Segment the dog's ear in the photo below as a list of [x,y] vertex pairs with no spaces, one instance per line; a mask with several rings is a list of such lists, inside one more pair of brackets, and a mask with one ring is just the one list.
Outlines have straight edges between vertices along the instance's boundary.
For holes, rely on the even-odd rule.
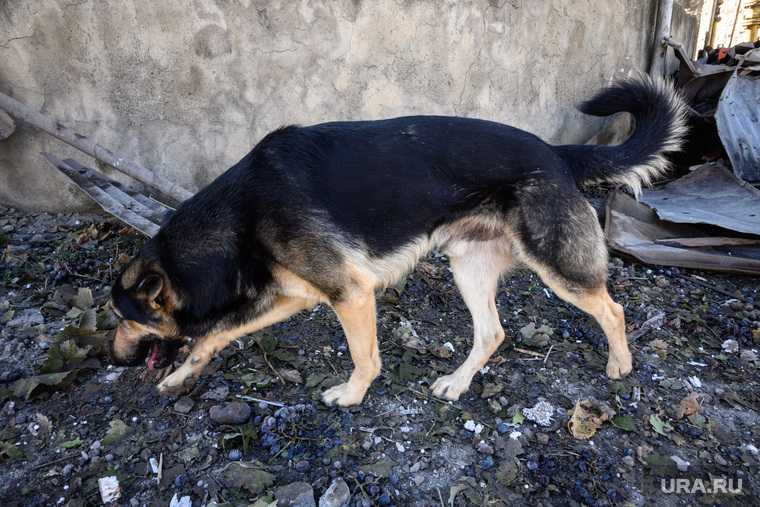
[[140,281],[135,290],[149,305],[155,309],[160,306],[162,300],[160,297],[164,284],[164,280],[162,275],[157,273],[149,273]]

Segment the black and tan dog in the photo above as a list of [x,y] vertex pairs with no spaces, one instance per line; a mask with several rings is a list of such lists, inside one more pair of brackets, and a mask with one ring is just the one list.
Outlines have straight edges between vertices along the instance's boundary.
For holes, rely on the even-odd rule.
[[157,386],[162,393],[178,393],[194,383],[214,354],[232,341],[323,302],[333,307],[344,329],[355,368],[347,382],[323,392],[323,401],[344,406],[360,403],[381,368],[376,332],[375,290],[399,279],[434,247],[449,256],[454,277],[473,319],[474,345],[465,362],[451,374],[437,379],[431,388],[436,396],[456,401],[505,337],[494,302],[499,278],[513,267],[524,266],[536,272],[559,296],[597,319],[609,343],[608,377],[617,379],[631,372],[632,362],[626,339],[623,308],[607,295],[607,250],[595,212],[578,190],[581,185],[603,181],[625,183],[634,193],[667,168],[663,153],[678,150],[685,131],[684,106],[670,86],[642,77],[614,84],[583,105],[581,111],[602,117],[626,110],[635,116],[636,131],[622,146],[550,146],[532,134],[495,122],[454,117],[407,117],[377,121],[340,122],[282,128],[266,136],[246,157],[181,206],[122,273],[112,289],[113,306],[121,320],[111,349],[115,362],[134,364],[148,360],[150,366],[162,366],[172,359],[182,336],[194,337],[194,345],[185,363]]

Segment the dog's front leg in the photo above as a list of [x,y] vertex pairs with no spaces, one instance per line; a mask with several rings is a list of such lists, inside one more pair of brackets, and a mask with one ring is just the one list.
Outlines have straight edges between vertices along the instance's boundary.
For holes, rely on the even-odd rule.
[[329,405],[349,406],[361,403],[368,388],[374,379],[378,376],[381,369],[381,361],[377,341],[375,296],[373,290],[364,290],[345,301],[332,304],[344,330],[354,365],[354,369],[348,382],[335,386],[325,391],[322,395],[323,401]]
[[190,354],[181,367],[165,379],[158,385],[158,389],[161,394],[174,395],[184,392],[193,386],[214,355],[236,339],[246,334],[255,332],[268,326],[286,319],[299,311],[313,307],[318,302],[306,299],[291,297],[279,297],[271,308],[255,319],[242,326],[205,336],[198,339]]

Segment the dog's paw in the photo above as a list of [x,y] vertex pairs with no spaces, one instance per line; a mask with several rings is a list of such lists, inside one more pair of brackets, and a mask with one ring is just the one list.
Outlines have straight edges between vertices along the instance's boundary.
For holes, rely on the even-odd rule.
[[441,376],[432,384],[431,389],[434,395],[439,398],[454,401],[458,400],[461,394],[469,389],[469,384],[464,384],[456,373],[454,373],[449,375]]
[[628,375],[632,370],[632,358],[630,352],[629,352],[621,357],[610,355],[606,369],[606,373],[609,378],[615,380],[620,379]]
[[367,388],[361,388],[351,384],[350,382],[347,382],[328,389],[322,393],[321,397],[323,402],[329,406],[335,405],[345,407],[360,404],[362,401],[366,392]]
[[162,395],[174,396],[186,393],[192,388],[197,380],[197,376],[193,375],[188,375],[178,369],[178,371],[167,377],[157,385],[158,392]]

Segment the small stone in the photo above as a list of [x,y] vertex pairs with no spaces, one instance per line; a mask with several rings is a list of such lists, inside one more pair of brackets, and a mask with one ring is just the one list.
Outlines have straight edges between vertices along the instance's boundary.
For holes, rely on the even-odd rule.
[[633,456],[628,455],[623,457],[622,461],[626,466],[630,468],[634,467],[635,463],[635,458],[634,460]]
[[690,462],[683,459],[678,456],[674,455],[670,457],[670,459],[675,462],[677,467],[679,471],[683,472],[687,471],[690,465]]
[[714,458],[715,462],[719,465],[724,466],[728,466],[728,461],[719,454],[716,454]]
[[484,470],[488,470],[494,467],[495,463],[493,457],[489,455],[488,455],[480,461],[480,467]]
[[221,386],[205,392],[201,395],[201,399],[203,400],[222,401],[226,399],[229,393],[229,386]]
[[341,478],[337,478],[332,481],[329,487],[319,499],[319,507],[344,507],[348,505],[351,497],[349,488],[345,481]]
[[758,366],[758,355],[755,351],[746,349],[748,350],[742,350],[740,354],[740,358],[741,362],[749,366]]
[[655,278],[655,285],[660,288],[665,288],[669,286],[670,282],[666,277],[662,276],[659,276]]
[[735,311],[740,311],[744,309],[745,308],[745,304],[740,301],[736,300],[729,302],[729,304],[730,308]]
[[310,484],[305,482],[295,482],[276,489],[274,495],[277,501],[277,507],[316,507],[316,503],[314,497],[313,490]]
[[[224,471],[223,476],[225,482],[230,487],[243,488],[254,495],[258,495],[274,484],[275,478],[273,474],[254,466],[245,465],[240,462],[235,462],[230,464]],[[204,488],[206,484],[205,481],[199,480],[197,487]]]
[[537,433],[536,438],[537,442],[543,445],[544,445],[548,444],[549,440],[549,435],[545,433]]
[[519,329],[522,336],[521,341],[522,344],[535,348],[542,348],[548,345],[554,332],[553,328],[547,325],[543,325],[537,328],[533,322]]
[[295,468],[298,472],[303,473],[307,472],[310,468],[311,466],[309,461],[307,460],[300,460],[302,461],[298,461],[295,465]]
[[174,405],[174,410],[180,413],[185,414],[189,413],[192,409],[194,405],[194,401],[188,397],[181,397]]
[[62,471],[62,475],[63,473],[64,477],[68,477],[72,473],[73,469],[74,468],[72,464],[67,464],[63,467]]
[[504,422],[501,422],[496,425],[497,432],[501,434],[505,434],[509,432],[510,428],[508,424]]
[[187,481],[187,475],[185,474],[179,474],[175,477],[174,482],[174,484],[177,489],[180,489],[184,487]]
[[20,327],[27,328],[43,324],[44,322],[44,318],[39,309],[32,308],[30,309],[26,309],[21,312],[6,324],[9,327]]
[[228,454],[228,458],[232,461],[239,461],[242,457],[242,452],[238,449],[232,449]]
[[251,413],[251,409],[248,404],[241,402],[230,402],[225,404],[212,406],[209,412],[209,417],[215,422],[219,424],[244,424],[250,417]]
[[494,452],[493,446],[482,440],[478,443],[476,448],[478,452],[483,454],[492,455]]

